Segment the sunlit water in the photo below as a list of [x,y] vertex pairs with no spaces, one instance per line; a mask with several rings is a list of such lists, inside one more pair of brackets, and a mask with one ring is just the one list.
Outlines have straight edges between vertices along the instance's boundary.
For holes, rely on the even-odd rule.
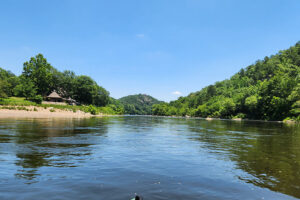
[[125,200],[134,197],[135,193],[143,196],[145,200],[166,199],[198,199],[202,200],[219,199],[252,199],[288,200],[300,198],[300,130],[298,126],[276,123],[254,122],[218,121],[207,121],[199,119],[181,119],[146,117],[118,117],[83,119],[0,119],[0,199],[94,199]]

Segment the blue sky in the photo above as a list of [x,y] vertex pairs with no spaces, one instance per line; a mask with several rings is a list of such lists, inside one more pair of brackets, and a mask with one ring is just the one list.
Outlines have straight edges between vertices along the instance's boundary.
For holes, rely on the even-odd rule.
[[22,64],[37,53],[42,53],[52,65],[60,70],[71,69],[77,74],[89,75],[100,85],[110,91],[111,96],[117,98],[130,94],[145,93],[166,101],[177,99],[181,95],[185,96],[217,81],[229,78],[241,68],[249,65],[258,60],[294,45],[300,38],[300,0],[294,0],[178,0],[138,0],[100,1],[84,0],[80,1],[52,0],[45,1],[15,0],[2,0],[0,4],[0,67],[10,70],[19,75],[22,70]]

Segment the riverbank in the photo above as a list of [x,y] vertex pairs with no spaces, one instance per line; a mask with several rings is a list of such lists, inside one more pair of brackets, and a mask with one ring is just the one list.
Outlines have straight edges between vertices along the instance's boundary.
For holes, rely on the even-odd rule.
[[258,122],[267,122],[278,123],[295,124],[299,124],[299,121],[293,120],[274,121],[263,120],[249,119],[236,118],[232,119],[218,118],[212,118],[208,117],[206,118],[200,117],[182,116],[168,116],[150,115],[142,115],[145,116],[152,116],[166,118],[174,118],[191,119],[200,119],[208,121],[216,120],[229,121],[234,121],[241,122],[245,121]]
[[65,109],[59,109],[51,107],[47,107],[29,106],[0,106],[0,118],[85,118],[95,116],[99,116],[97,117],[105,116],[102,114],[96,115],[92,115],[89,113],[84,112],[79,110],[73,111]]
[[109,105],[102,107],[98,107],[91,105],[63,105],[59,103],[51,103],[53,104],[46,103],[38,104],[19,97],[11,97],[7,98],[0,98],[0,118],[10,117],[14,117],[17,115],[21,117],[34,117],[38,118],[43,117],[63,117],[61,118],[69,117],[73,117],[77,118],[79,117],[104,116],[108,116],[121,114],[117,108],[117,107]]

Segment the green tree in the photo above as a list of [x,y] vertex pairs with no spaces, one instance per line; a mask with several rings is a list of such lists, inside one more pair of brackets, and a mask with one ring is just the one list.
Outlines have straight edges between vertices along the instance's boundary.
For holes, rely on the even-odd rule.
[[67,70],[66,69],[63,73],[57,71],[53,73],[54,86],[55,90],[62,96],[66,98],[70,98],[68,97],[74,98],[75,88],[75,84],[76,76],[74,72]]
[[77,76],[74,82],[74,96],[76,100],[84,104],[92,104],[98,106],[104,106],[108,104],[109,102],[109,93],[103,88],[97,85],[95,81],[93,81],[90,77],[86,76]]
[[250,112],[254,112],[256,110],[258,102],[257,96],[256,95],[252,95],[252,96],[246,98],[245,101],[245,105],[248,109]]
[[20,79],[20,84],[15,87],[14,92],[15,96],[25,97],[27,99],[34,98],[37,94],[37,90],[35,85],[32,81],[28,79],[23,76],[21,76]]
[[15,76],[12,72],[4,70],[5,69],[0,68],[0,84],[1,96],[4,97],[8,97],[13,95],[13,91],[14,87],[18,84],[18,77]]
[[216,95],[216,87],[214,85],[210,85],[209,87],[208,85],[207,92],[207,96],[210,97],[214,97],[212,96]]
[[8,83],[2,80],[0,80],[0,98],[6,98],[7,96],[6,90],[6,86],[4,86]]
[[42,54],[38,54],[37,56],[33,57],[31,57],[30,61],[24,63],[23,66],[23,71],[22,75],[27,79],[31,80],[36,88],[37,92],[37,94],[39,94],[43,96],[47,96],[54,88],[54,86],[53,75],[56,70],[47,61]]

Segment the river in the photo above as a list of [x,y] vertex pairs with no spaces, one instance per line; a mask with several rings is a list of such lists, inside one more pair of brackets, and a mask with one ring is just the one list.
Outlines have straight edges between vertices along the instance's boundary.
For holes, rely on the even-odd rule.
[[84,119],[0,119],[0,199],[24,199],[28,200],[43,199],[90,199],[127,200],[133,198],[135,194],[141,195],[145,200],[174,199],[182,200],[189,199],[209,200],[222,199],[251,200],[255,199],[286,200],[300,198],[300,128],[296,125],[287,125],[282,123],[243,121],[188,119],[133,116],[92,118]]

